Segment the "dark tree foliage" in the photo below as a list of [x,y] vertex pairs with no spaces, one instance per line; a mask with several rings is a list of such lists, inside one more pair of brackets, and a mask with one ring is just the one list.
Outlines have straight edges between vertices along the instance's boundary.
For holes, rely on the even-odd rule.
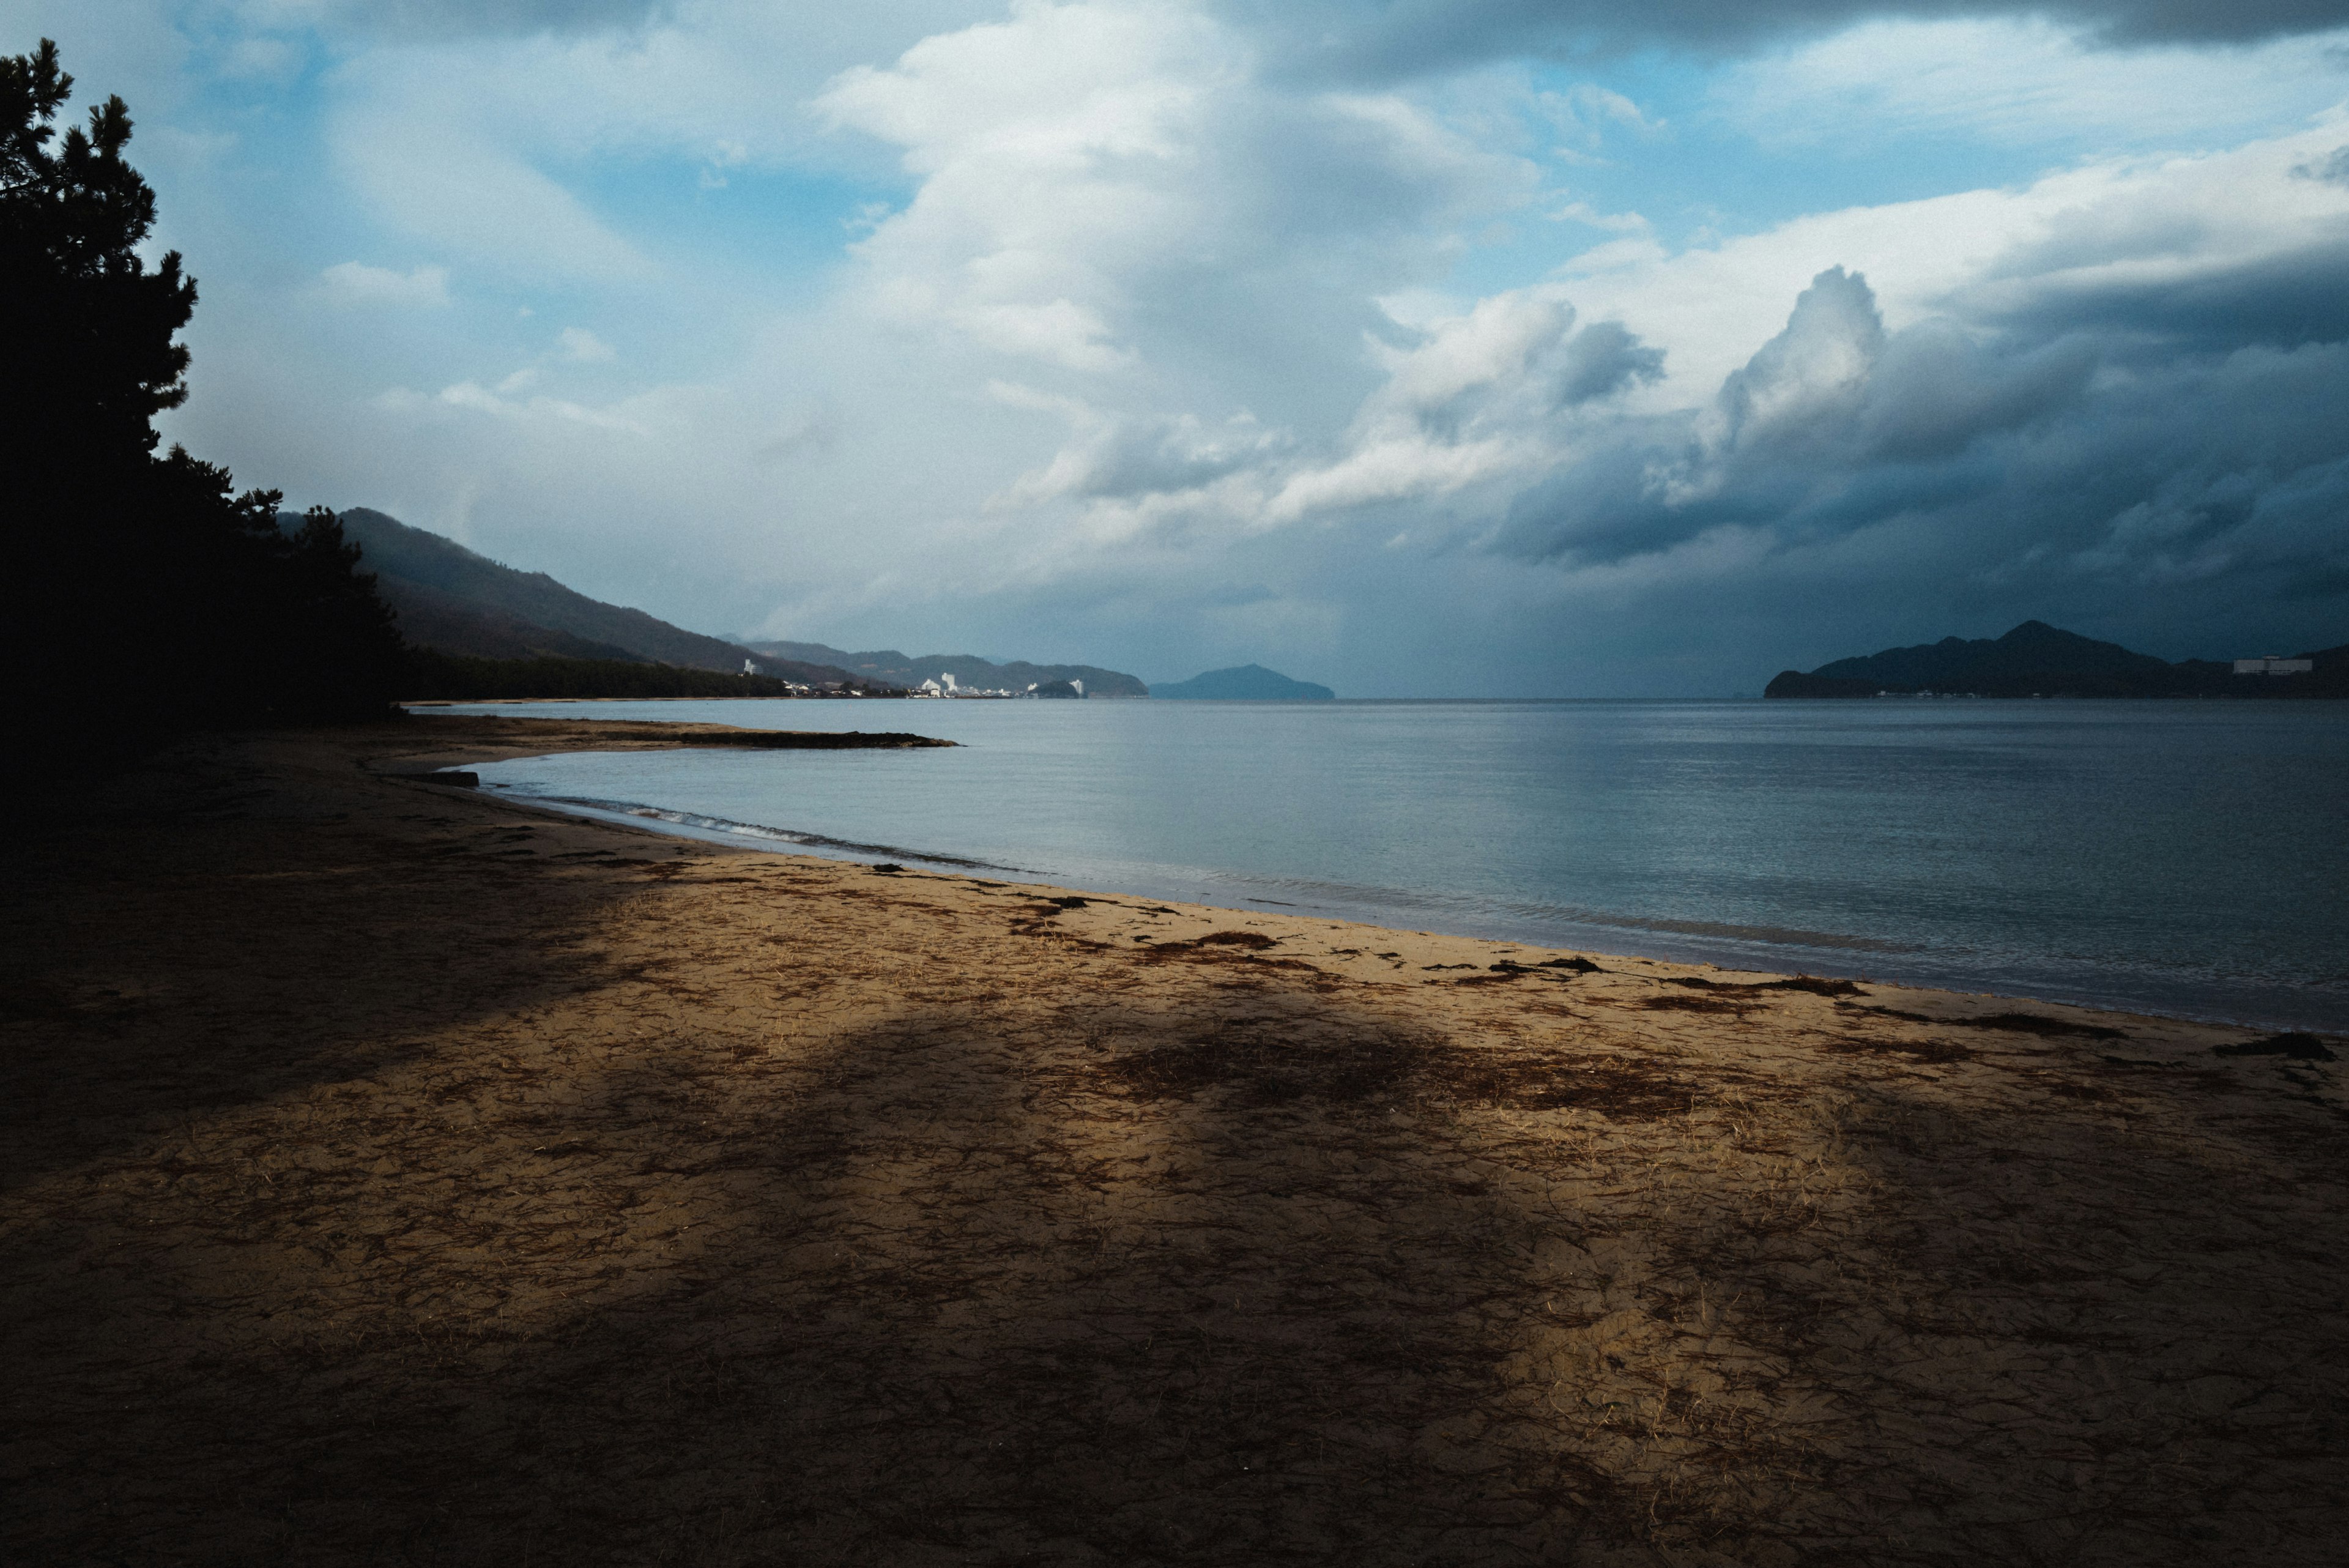
[[155,416],[185,401],[188,350],[174,339],[191,317],[198,294],[175,252],[150,267],[138,252],[154,225],[155,193],[123,157],[133,126],[122,100],[112,97],[59,138],[52,124],[73,88],[50,40],[31,55],[0,58],[0,649],[14,770],[105,763],[191,726],[352,719],[391,712],[404,653],[393,622],[330,514],[316,512],[290,536],[276,526],[277,493],[235,491],[229,472],[175,448],[159,457]]
[[[787,682],[771,677],[735,675],[664,664],[551,657],[524,659],[492,659],[454,655],[429,649],[411,650],[409,695],[418,698],[475,701],[496,699],[583,699],[786,698],[794,695]],[[903,696],[899,688],[868,688],[870,695]]]

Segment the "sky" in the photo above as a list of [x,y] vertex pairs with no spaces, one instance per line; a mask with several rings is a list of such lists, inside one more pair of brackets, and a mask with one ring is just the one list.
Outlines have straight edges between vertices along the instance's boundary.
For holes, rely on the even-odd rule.
[[2349,0],[2090,0],[2033,8],[1986,0],[878,0],[846,7],[744,0],[0,0],[0,51],[57,39],[82,107],[119,93],[161,211],[153,249],[179,249],[200,284],[190,397],[165,433],[295,505],[371,506],[509,563],[704,632],[1102,665],[1164,681],[1252,660],[1355,697],[1717,696],[1757,691],[1777,670],[2039,619],[2176,659],[2349,643]]

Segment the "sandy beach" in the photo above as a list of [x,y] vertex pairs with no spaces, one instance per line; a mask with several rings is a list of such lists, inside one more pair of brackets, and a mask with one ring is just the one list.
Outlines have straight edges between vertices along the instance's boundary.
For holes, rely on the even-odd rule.
[[678,742],[583,711],[576,722],[422,716],[396,726],[195,742],[26,827],[5,893],[0,1558],[27,1563],[1744,1564],[2339,1563],[2349,1531],[2349,1092],[2340,1043],[1887,985],[1796,980],[733,849],[574,819],[403,774],[542,751]]

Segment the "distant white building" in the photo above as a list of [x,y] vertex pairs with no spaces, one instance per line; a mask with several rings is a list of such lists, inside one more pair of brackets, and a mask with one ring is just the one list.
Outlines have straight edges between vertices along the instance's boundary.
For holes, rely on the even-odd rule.
[[2308,659],[2291,659],[2273,656],[2263,656],[2259,658],[2239,659],[2233,661],[2233,673],[2238,676],[2264,674],[2277,676],[2311,672],[2313,668],[2313,660]]
[[751,659],[746,659],[743,662],[743,667],[740,673],[744,676],[758,676],[761,672],[759,668]]

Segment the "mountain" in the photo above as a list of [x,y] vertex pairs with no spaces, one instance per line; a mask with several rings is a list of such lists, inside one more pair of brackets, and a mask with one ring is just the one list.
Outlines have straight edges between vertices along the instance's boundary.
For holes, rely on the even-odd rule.
[[1186,681],[1160,684],[1154,695],[1162,700],[1287,701],[1333,701],[1336,695],[1328,686],[1296,680],[1255,664],[1206,672]]
[[477,659],[518,659],[554,657],[611,661],[652,662],[616,644],[601,642],[536,624],[504,610],[469,604],[456,596],[379,571],[378,593],[396,610],[401,633],[410,644]]
[[853,653],[818,643],[750,639],[745,643],[754,653],[779,659],[821,662],[843,668],[863,678],[912,688],[951,673],[960,687],[1022,692],[1030,687],[1081,680],[1087,697],[1149,697],[1151,690],[1133,675],[1083,665],[1039,665],[1022,661],[999,663],[973,656],[936,654],[910,657],[892,649]]
[[552,657],[655,663],[736,674],[747,659],[756,659],[762,673],[812,685],[871,685],[879,683],[827,663],[760,657],[740,646],[672,626],[642,611],[591,599],[543,573],[527,573],[502,565],[441,536],[412,527],[372,509],[354,508],[339,514],[347,539],[363,549],[360,570],[377,574],[378,594],[398,612],[401,633],[413,644],[465,658],[507,659]]
[[1769,683],[1764,697],[1869,697],[1884,694],[1935,693],[1992,697],[2226,697],[2349,696],[2349,645],[2297,656],[2313,661],[2313,670],[2291,675],[2236,674],[2231,662],[2191,659],[2174,663],[2033,620],[1995,639],[1945,639],[1937,643],[1888,649],[1874,655],[1832,661],[1810,672],[1783,671]]

